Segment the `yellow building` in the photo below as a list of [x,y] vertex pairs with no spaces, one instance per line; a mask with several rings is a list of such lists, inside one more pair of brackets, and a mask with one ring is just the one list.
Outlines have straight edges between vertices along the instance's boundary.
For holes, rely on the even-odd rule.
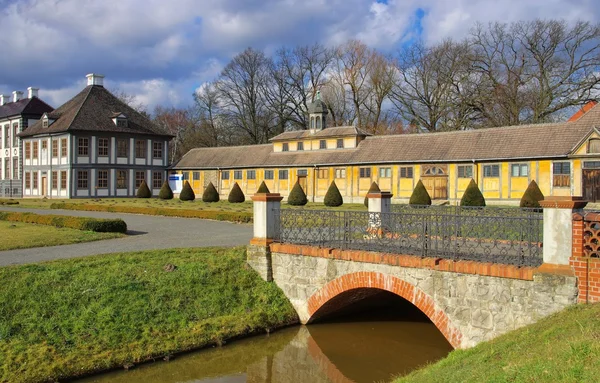
[[271,191],[287,197],[295,182],[300,182],[310,201],[322,201],[331,182],[335,181],[346,202],[362,202],[372,181],[378,182],[380,189],[394,193],[393,202],[402,203],[407,202],[417,182],[422,180],[432,199],[454,204],[458,203],[471,178],[475,180],[489,204],[517,204],[531,180],[535,180],[545,196],[582,196],[591,201],[600,201],[600,108],[594,101],[587,105],[567,122],[539,124],[437,133],[372,136],[354,127],[326,127],[326,106],[319,100],[310,107],[310,130],[285,132],[271,139],[271,144],[245,146],[191,149],[172,169],[176,173],[182,173],[197,194],[201,194],[210,181],[225,199],[236,181],[247,196],[254,194],[263,179]]

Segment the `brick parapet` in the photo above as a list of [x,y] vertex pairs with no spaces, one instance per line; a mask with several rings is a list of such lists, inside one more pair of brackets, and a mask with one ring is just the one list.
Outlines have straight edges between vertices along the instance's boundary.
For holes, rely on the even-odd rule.
[[577,279],[579,293],[578,298],[578,303],[593,303],[600,302],[600,258],[592,256],[594,254],[591,250],[586,252],[586,240],[594,238],[593,233],[586,233],[586,222],[600,222],[600,214],[596,213],[573,213],[573,230],[572,234],[573,248],[569,263]]
[[423,257],[408,255],[351,250],[347,250],[300,245],[274,243],[270,245],[271,252],[341,260],[398,266],[412,268],[418,268],[467,274],[525,280],[533,281],[533,275],[539,272],[537,268],[478,262],[474,261],[456,261],[447,259]]

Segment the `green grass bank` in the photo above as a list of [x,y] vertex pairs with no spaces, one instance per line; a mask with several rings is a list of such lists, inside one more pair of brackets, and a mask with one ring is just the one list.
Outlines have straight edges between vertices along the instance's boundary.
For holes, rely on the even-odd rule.
[[255,333],[297,322],[297,317],[290,303],[275,285],[265,282],[245,264],[245,249],[204,248],[200,249],[180,249],[127,253],[0,268],[0,381],[19,382],[52,381],[136,363],[178,352],[220,343],[230,338]]
[[600,352],[600,304],[573,306],[527,327],[511,332],[467,350],[455,350],[442,360],[396,380],[395,383],[451,383],[455,382],[492,383],[517,382],[532,383],[567,383],[600,382],[600,364],[597,359]]

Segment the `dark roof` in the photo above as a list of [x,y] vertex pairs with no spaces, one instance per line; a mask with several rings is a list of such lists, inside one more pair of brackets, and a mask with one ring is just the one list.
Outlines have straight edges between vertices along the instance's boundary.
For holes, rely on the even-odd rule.
[[[38,134],[42,134],[78,131],[122,133],[153,135],[173,137],[171,135],[162,131],[147,118],[117,98],[102,86],[90,85],[83,89],[80,93],[52,112],[48,114],[49,119],[55,120],[49,127],[43,128],[41,120],[20,134],[21,138]],[[127,127],[117,126],[112,119],[117,113],[125,115],[127,119]]]
[[336,149],[294,152],[273,152],[273,146],[268,144],[262,145],[191,149],[173,168],[177,169],[190,168],[213,168],[304,166],[346,164],[361,164],[393,162],[399,163],[448,162],[489,161],[508,159],[563,158],[568,156],[593,128],[600,127],[600,104],[574,122],[567,122],[547,124],[539,124],[437,133],[392,135],[367,137],[354,149]]
[[32,98],[25,98],[20,100],[16,102],[10,102],[1,106],[0,107],[0,119],[20,115],[37,115],[41,116],[43,113],[50,112],[54,109],[36,96]]
[[323,138],[357,136],[367,136],[371,135],[353,126],[343,126],[341,127],[332,127],[321,130],[311,134],[310,130],[297,130],[284,132],[270,139],[270,141],[283,141],[308,138],[312,138],[316,139]]

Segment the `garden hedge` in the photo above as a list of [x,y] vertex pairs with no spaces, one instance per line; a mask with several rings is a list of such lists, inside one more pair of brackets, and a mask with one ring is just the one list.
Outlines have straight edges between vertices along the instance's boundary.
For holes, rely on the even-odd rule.
[[372,182],[372,183],[366,195],[365,194],[364,203],[365,207],[369,208],[368,207],[368,198],[367,196],[368,194],[373,193],[377,193],[381,192],[381,191],[377,183],[376,182]]
[[475,181],[472,178],[466,189],[462,197],[460,202],[460,206],[482,207],[486,206],[485,198],[478,187]]
[[195,218],[244,223],[250,223],[253,219],[253,213],[249,212],[229,212],[176,209],[147,207],[108,205],[78,204],[80,203],[52,203],[50,206],[51,209],[61,209],[85,211],[117,212],[126,213],[152,215],[168,216],[188,218]]
[[86,217],[78,217],[55,215],[41,215],[33,213],[9,212],[0,212],[0,220],[15,222],[32,223],[53,226],[60,228],[64,227],[87,231],[102,232],[109,232],[126,233],[127,229],[126,223],[121,219],[98,219]]
[[288,201],[286,202],[290,205],[297,206],[302,206],[306,205],[308,201],[305,193],[298,181],[297,181],[293,187],[288,197]]
[[215,202],[219,202],[220,198],[219,194],[213,184],[210,182],[205,189],[203,194],[202,197],[202,201],[205,202],[210,203]]
[[164,181],[164,182],[159,193],[159,198],[164,200],[168,200],[173,199],[174,195],[172,190],[168,182],[169,181]]
[[245,200],[245,196],[243,192],[237,182],[235,182],[228,196],[228,202],[231,203],[243,203]]
[[262,181],[256,193],[270,193],[270,191],[267,186],[265,182],[263,181]]
[[334,180],[330,185],[324,198],[324,205],[328,207],[334,207],[341,206],[343,203],[343,198]]
[[179,197],[181,201],[194,201],[195,199],[195,194],[191,186],[187,180],[186,180],[180,193]]
[[421,180],[419,180],[409,200],[409,205],[413,205],[424,206],[431,205],[431,199],[425,187]]
[[138,189],[137,194],[136,193],[137,198],[150,198],[152,197],[152,193],[149,188],[144,179]]
[[531,208],[540,208],[539,201],[543,200],[544,196],[540,189],[535,180],[532,180],[528,186],[520,201],[520,207]]

